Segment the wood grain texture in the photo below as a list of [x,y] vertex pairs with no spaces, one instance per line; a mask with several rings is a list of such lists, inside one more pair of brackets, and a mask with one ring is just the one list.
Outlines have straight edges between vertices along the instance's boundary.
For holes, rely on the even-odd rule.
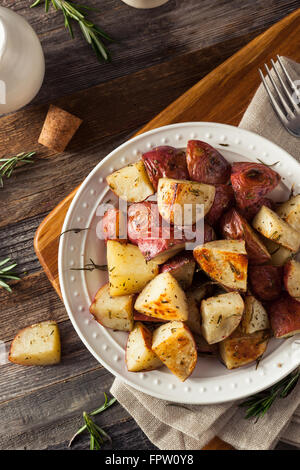
[[[286,18],[252,41],[246,46],[210,73],[153,119],[137,133],[141,133],[162,126],[178,122],[199,121],[206,121],[221,122],[234,125],[238,124],[260,82],[258,68],[268,61],[278,53],[300,61],[300,53],[297,39],[300,35],[300,9]],[[76,190],[66,197],[59,205],[45,220],[39,228],[35,237],[34,245],[37,255],[53,286],[61,296],[59,285],[57,263],[58,239],[67,210],[76,192]],[[94,96],[95,89],[89,91]]]
[[[300,6],[299,0],[187,0],[171,0],[163,7],[149,11],[131,9],[119,0],[85,0],[90,5],[100,7],[100,11],[91,13],[91,17],[118,40],[112,47],[113,62],[106,64],[99,64],[75,27],[75,39],[71,40],[64,28],[60,14],[53,11],[46,15],[43,8],[29,9],[30,0],[2,0],[1,5],[11,7],[26,17],[37,32],[42,42],[46,60],[46,76],[42,89],[32,105],[23,110],[0,119],[0,156],[7,156],[19,151],[34,149],[38,152],[34,166],[20,167],[0,192],[0,258],[10,256],[18,261],[22,281],[15,284],[12,296],[0,289],[0,338],[7,346],[18,329],[41,320],[54,318],[59,322],[63,340],[63,363],[53,368],[41,369],[32,367],[24,369],[12,364],[0,365],[0,413],[4,420],[0,430],[0,449],[66,449],[68,440],[80,423],[83,409],[89,411],[100,405],[103,397],[102,392],[108,390],[114,377],[100,366],[82,345],[70,323],[62,303],[41,269],[33,248],[34,233],[47,214],[85,178],[90,171],[107,153],[123,142],[196,83],[261,32]],[[35,143],[50,101],[67,107],[70,94],[76,94],[77,100],[70,102],[70,111],[82,110],[84,119],[95,130],[90,141],[88,128],[81,130],[65,153],[57,155],[49,153]],[[99,416],[98,421],[112,436],[114,449],[156,449],[121,406],[117,404],[105,414]],[[89,101],[84,108],[85,89],[96,86],[98,110],[92,106],[89,114]],[[73,449],[88,449],[88,438],[85,434],[75,444]],[[279,448],[290,448],[281,442]]]

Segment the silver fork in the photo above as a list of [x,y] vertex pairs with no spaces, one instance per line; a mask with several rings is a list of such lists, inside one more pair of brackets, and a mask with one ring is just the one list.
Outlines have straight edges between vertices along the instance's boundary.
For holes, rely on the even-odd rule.
[[263,84],[267,92],[274,110],[282,124],[291,135],[300,138],[300,94],[296,86],[282,62],[281,57],[277,55],[278,64],[271,59],[272,66],[278,79],[280,85],[278,87],[271,74],[267,64],[264,64],[266,71],[275,92],[275,98],[272,93],[271,89],[264,76],[260,68],[259,71]]

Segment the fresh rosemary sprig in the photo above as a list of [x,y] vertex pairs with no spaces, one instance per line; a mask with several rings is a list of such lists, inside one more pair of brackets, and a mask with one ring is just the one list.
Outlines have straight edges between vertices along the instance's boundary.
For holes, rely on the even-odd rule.
[[93,260],[91,259],[90,258],[90,263],[86,264],[83,268],[71,268],[71,270],[76,271],[95,271],[93,270],[107,271],[107,265],[99,265],[95,264]]
[[83,412],[83,416],[85,424],[77,431],[71,439],[68,446],[70,448],[74,440],[77,436],[86,430],[90,433],[90,450],[100,450],[103,443],[108,440],[111,443],[111,437],[93,421],[91,417],[96,415],[104,411],[111,406],[116,402],[115,398],[108,400],[106,393],[104,393],[105,401],[103,405],[99,408],[90,413]]
[[263,417],[273,404],[277,398],[284,398],[288,396],[296,386],[300,376],[300,367],[299,367],[286,377],[279,382],[268,389],[264,391],[258,393],[250,397],[245,401],[238,406],[242,407],[247,408],[246,412],[245,419],[256,417],[256,423],[260,417]]
[[59,238],[63,235],[70,232],[77,234],[83,231],[89,230],[89,228],[75,228],[73,229],[69,229],[63,232],[59,235]]
[[9,158],[4,158],[0,159],[0,187],[3,187],[3,179],[4,177],[9,178],[16,167],[19,163],[33,163],[33,159],[32,158],[35,154],[35,152],[31,152],[27,153],[24,152]]
[[17,265],[17,263],[9,264],[8,263],[12,260],[9,258],[3,259],[5,260],[0,261],[0,287],[2,287],[11,293],[12,291],[11,287],[7,284],[6,280],[20,280],[20,278],[14,274],[13,270]]
[[[69,32],[72,38],[74,38],[72,23],[74,21],[78,23],[85,39],[92,47],[99,61],[103,60],[106,61],[110,60],[109,52],[102,39],[112,42],[114,40],[97,26],[90,21],[86,16],[85,10],[96,10],[84,5],[80,5],[69,1],[61,0],[45,0],[45,10],[47,13],[51,2],[55,10],[60,10],[63,14],[65,27]],[[32,8],[41,4],[43,0],[37,0],[29,7]]]

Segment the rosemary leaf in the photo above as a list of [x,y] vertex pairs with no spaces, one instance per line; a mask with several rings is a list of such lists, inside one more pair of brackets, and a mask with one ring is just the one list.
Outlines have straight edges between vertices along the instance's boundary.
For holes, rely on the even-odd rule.
[[9,158],[4,158],[0,159],[0,188],[4,187],[3,179],[5,177],[9,179],[16,167],[20,164],[33,163],[33,159],[32,158],[35,154],[35,152],[31,152],[27,153],[24,152]]
[[300,376],[300,366],[298,368],[272,387],[264,391],[258,393],[250,397],[239,405],[241,407],[246,408],[245,420],[254,417],[255,417],[257,422],[259,418],[263,417],[271,407],[277,398],[285,398],[290,394],[297,384]]
[[11,259],[9,258],[5,258],[4,260],[0,261],[0,286],[10,293],[12,292],[12,291],[11,287],[7,284],[6,280],[17,280],[21,279],[13,272],[14,269],[17,265],[17,263],[7,264],[9,263]]
[[90,450],[100,450],[103,443],[107,441],[111,442],[111,437],[92,420],[92,416],[94,416],[104,411],[111,406],[116,402],[115,398],[108,400],[106,393],[104,393],[105,401],[103,405],[90,413],[83,412],[83,416],[85,424],[77,431],[71,439],[68,446],[70,448],[75,438],[83,432],[87,430],[90,434]]
[[[45,0],[45,11],[48,12],[51,3],[55,10],[62,12],[64,19],[64,27],[68,30],[71,37],[74,38],[72,22],[78,23],[85,39],[92,47],[99,61],[108,61],[110,57],[109,53],[102,39],[112,43],[114,40],[86,17],[86,11],[98,11],[91,7],[65,0]],[[43,0],[37,0],[29,7],[32,8],[41,4]]]

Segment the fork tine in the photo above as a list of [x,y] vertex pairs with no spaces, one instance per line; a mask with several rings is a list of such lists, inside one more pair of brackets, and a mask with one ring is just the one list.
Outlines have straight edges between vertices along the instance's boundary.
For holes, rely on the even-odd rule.
[[267,65],[268,64],[264,64],[268,76],[277,94],[280,102],[287,113],[291,118],[294,117],[293,111],[289,106],[289,105],[281,92],[277,86],[277,85],[274,80]]
[[284,91],[286,96],[290,102],[293,107],[295,108],[297,113],[299,113],[300,111],[300,109],[298,105],[293,98],[290,91],[287,87],[278,71],[278,64],[275,63],[273,59],[271,59],[272,66],[281,85]]
[[282,70],[290,86],[295,92],[298,97],[300,97],[300,94],[298,90],[290,76],[282,62],[281,58],[278,54],[277,57],[277,59],[279,64],[280,64]]
[[274,110],[285,127],[288,123],[288,121],[286,117],[283,113],[281,109],[274,98],[271,92],[263,74],[260,68],[259,71],[262,81],[263,84],[269,97]]

